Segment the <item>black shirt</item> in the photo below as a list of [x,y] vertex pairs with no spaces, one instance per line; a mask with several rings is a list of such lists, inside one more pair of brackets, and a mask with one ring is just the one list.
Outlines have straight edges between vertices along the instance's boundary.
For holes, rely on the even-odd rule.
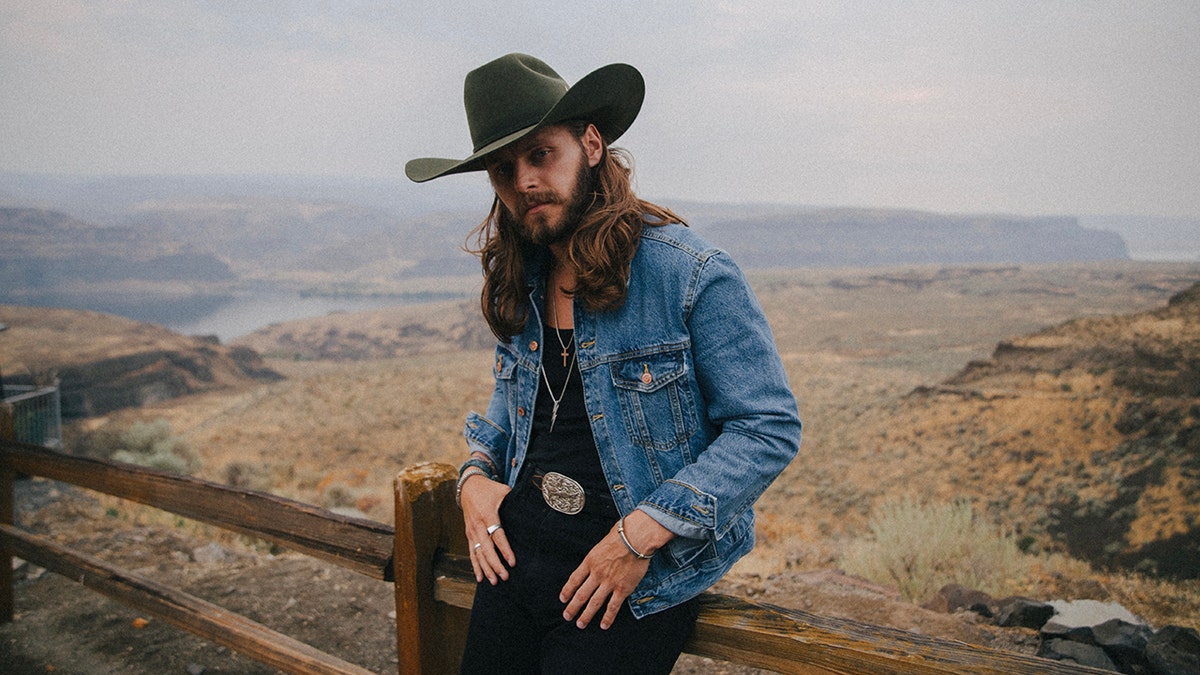
[[[576,358],[573,329],[559,330],[543,323],[543,340],[544,350],[530,441],[526,459],[523,479],[527,478],[535,471],[561,473],[579,482],[590,495],[593,490],[608,491],[586,410],[582,379]],[[559,408],[551,429],[554,401],[561,394]],[[569,354],[564,367],[561,345],[565,345]]]

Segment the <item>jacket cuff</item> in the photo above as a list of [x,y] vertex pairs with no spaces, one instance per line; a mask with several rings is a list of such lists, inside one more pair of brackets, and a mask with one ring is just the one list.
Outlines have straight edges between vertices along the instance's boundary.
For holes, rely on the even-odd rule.
[[503,449],[507,447],[508,434],[496,424],[472,410],[468,415],[464,425],[463,434],[470,450],[481,452],[490,458],[499,468],[503,455]]
[[716,530],[717,514],[716,498],[680,481],[668,480],[637,507],[660,524],[678,536],[692,538],[707,538]]

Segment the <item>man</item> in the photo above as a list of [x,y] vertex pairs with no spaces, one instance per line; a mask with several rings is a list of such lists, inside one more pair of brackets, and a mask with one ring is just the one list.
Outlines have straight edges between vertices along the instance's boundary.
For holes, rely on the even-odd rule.
[[641,75],[628,64],[605,65],[570,87],[548,65],[528,55],[510,54],[468,73],[464,96],[474,152],[464,160],[427,158],[409,161],[405,173],[417,183],[459,172],[486,170],[496,196],[490,214],[477,231],[484,276],[481,311],[499,340],[494,367],[496,386],[486,414],[469,413],[464,432],[471,455],[460,471],[458,490],[477,585],[462,672],[542,672],[669,673],[696,620],[695,599],[754,545],[752,505],[798,450],[801,422],[768,326],[742,274],[726,255],[698,238],[671,210],[638,199],[631,190],[629,155],[610,147],[639,113],[645,92]]

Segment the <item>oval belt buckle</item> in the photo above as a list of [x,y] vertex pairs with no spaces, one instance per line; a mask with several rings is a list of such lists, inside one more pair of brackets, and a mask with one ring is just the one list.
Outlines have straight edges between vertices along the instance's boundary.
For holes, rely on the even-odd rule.
[[543,477],[541,483],[541,492],[546,503],[554,510],[569,515],[574,515],[580,513],[584,507],[585,499],[584,490],[578,482],[560,473],[554,472],[548,472]]

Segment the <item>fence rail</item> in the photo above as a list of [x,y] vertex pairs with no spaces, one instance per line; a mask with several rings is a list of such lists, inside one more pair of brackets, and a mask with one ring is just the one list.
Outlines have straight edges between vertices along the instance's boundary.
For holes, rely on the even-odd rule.
[[[272,542],[394,584],[399,671],[403,674],[456,672],[474,587],[459,515],[453,501],[455,470],[444,464],[422,464],[405,470],[395,478],[395,529],[376,522],[337,515],[323,509],[270,495],[129,465],[64,455],[41,447],[0,439],[0,622],[13,620],[12,557],[16,555],[231,649],[290,673],[363,674],[365,669],[175,589],[15,528],[13,484],[15,474],[42,476],[127,499]],[[1030,674],[1101,673],[1105,671],[987,649],[891,629],[752,603],[710,592],[702,598],[702,609],[687,652],[781,672],[813,674],[937,673]]]

